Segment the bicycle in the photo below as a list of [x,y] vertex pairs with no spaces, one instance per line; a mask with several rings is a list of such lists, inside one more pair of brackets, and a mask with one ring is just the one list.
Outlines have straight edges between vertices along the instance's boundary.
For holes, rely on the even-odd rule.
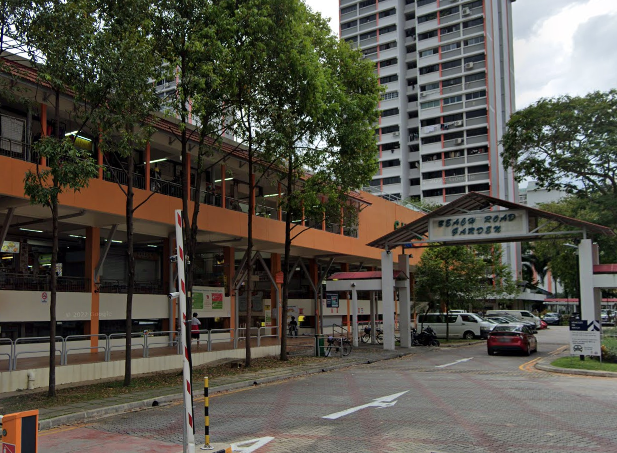
[[324,356],[329,357],[332,352],[333,347],[336,354],[342,353],[342,356],[347,356],[351,353],[352,347],[350,340],[344,337],[339,338],[327,337],[327,345],[324,350]]
[[[362,343],[370,343],[371,341],[371,328],[372,327],[368,326],[364,328],[364,332],[363,335],[361,335],[360,339]],[[382,344],[383,342],[383,330],[382,330],[378,328],[377,331],[375,339],[378,344]]]

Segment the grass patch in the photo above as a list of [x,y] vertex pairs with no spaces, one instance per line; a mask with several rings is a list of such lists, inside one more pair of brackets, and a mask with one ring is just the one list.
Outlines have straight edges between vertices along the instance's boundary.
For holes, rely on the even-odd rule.
[[[48,397],[46,388],[35,392],[29,391],[22,394],[0,399],[0,414],[5,414],[35,409],[63,406],[76,403],[111,398],[149,390],[171,388],[167,392],[162,391],[160,395],[182,393],[182,371],[173,372],[161,373],[134,377],[129,387],[123,387],[123,379],[83,386],[62,388],[56,391],[56,397],[52,398]],[[309,357],[289,357],[289,361],[282,361],[275,357],[253,359],[251,368],[232,368],[229,363],[220,364],[215,366],[204,365],[193,368],[194,385],[198,388],[203,387],[203,377],[208,376],[212,383],[216,383],[216,379],[256,372],[267,369],[281,368],[322,363],[330,359],[325,358]]]
[[562,357],[553,361],[551,365],[562,368],[577,369],[587,370],[606,371],[617,372],[617,363],[609,363],[605,362],[601,363],[596,359],[587,358],[582,362],[579,357]]

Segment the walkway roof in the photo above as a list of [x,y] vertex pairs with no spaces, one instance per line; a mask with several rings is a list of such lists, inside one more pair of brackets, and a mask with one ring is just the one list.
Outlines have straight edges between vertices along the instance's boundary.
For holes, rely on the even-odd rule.
[[[441,207],[421,218],[367,244],[369,246],[385,249],[397,247],[414,241],[419,243],[428,243],[428,232],[430,218],[459,214],[463,214],[481,211],[488,211],[495,206],[510,209],[526,210],[529,220],[529,231],[535,230],[540,224],[540,220],[544,219],[549,222],[556,222],[564,226],[573,227],[579,230],[584,230],[588,233],[610,236],[615,236],[613,230],[607,227],[541,210],[524,205],[496,198],[475,192],[471,192],[448,204]],[[525,241],[541,239],[541,237],[533,238],[528,235],[517,237],[507,237],[501,238],[496,236],[484,238],[477,238],[472,240],[466,239],[459,241],[448,241],[448,244],[454,245],[459,244],[509,242]],[[577,233],[573,230],[572,235]]]

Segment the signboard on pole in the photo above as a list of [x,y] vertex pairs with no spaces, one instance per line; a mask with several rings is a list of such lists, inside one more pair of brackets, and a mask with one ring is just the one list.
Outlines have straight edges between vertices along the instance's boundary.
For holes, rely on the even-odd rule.
[[326,307],[329,308],[339,308],[339,298],[338,293],[326,293]]
[[600,322],[596,320],[591,321],[580,320],[578,321],[570,321],[570,355],[601,356]]

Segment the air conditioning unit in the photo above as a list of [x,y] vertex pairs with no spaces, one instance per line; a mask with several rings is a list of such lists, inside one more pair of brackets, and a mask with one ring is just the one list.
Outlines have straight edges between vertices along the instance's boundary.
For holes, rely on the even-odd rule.
[[474,63],[472,62],[470,62],[465,64],[465,69],[472,69],[474,67]]
[[394,133],[393,131],[393,136],[399,136],[400,134],[400,132],[399,131],[395,131]]
[[465,16],[470,15],[471,13],[471,9],[469,8],[463,8],[462,11],[462,15]]
[[428,94],[426,91],[425,92],[421,92],[421,97],[426,97]]
[[460,145],[464,144],[464,140],[463,138],[459,138],[455,140],[455,144],[457,145]]
[[454,126],[459,127],[463,125],[463,121],[461,120],[456,121],[454,122]]

